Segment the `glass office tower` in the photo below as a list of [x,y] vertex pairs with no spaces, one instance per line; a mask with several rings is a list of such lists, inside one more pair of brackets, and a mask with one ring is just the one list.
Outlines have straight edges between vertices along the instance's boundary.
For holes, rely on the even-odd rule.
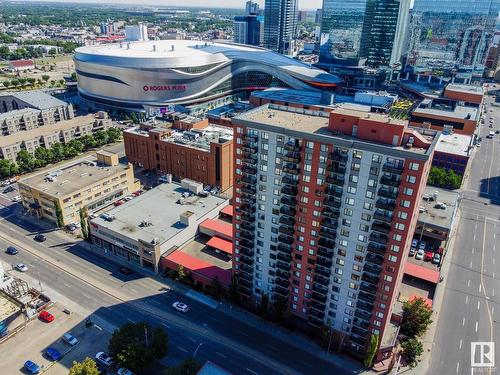
[[488,52],[494,33],[500,7],[500,0],[415,0],[413,11],[409,44],[410,50],[407,63],[415,73],[430,73],[442,76],[462,76],[466,81],[473,76],[482,76]]
[[265,0],[264,21],[264,47],[280,53],[288,53],[292,51],[294,47],[295,37],[297,25],[298,11],[298,7],[297,0]]

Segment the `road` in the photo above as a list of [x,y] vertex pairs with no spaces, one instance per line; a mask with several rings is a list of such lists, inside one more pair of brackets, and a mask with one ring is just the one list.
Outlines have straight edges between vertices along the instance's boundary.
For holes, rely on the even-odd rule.
[[[461,193],[460,214],[450,268],[447,275],[446,288],[438,321],[428,374],[468,374],[475,373],[489,374],[494,372],[487,369],[475,370],[471,369],[471,342],[486,342],[495,341],[499,337],[500,327],[500,183],[500,135],[495,135],[494,139],[485,139],[490,130],[500,129],[500,108],[489,105],[492,99],[487,98],[488,105],[485,124],[480,127],[479,134],[483,139],[481,148],[477,149],[471,165],[470,174]],[[495,349],[497,364],[500,359],[500,342],[497,341]],[[490,116],[494,118],[495,128],[488,128]],[[496,108],[490,113],[489,108]]]
[[[111,260],[88,251],[77,241],[58,231],[45,231],[47,239],[43,244],[34,243],[32,236],[41,229],[30,219],[23,216],[20,205],[11,205],[0,210],[0,248],[4,248],[13,242],[21,251],[14,257],[1,252],[0,259],[9,264],[21,261],[29,266],[28,275],[39,282],[44,290],[52,291],[64,303],[72,309],[76,309],[85,316],[89,315],[105,328],[111,330],[127,322],[148,321],[155,325],[161,324],[166,327],[169,334],[169,358],[174,362],[192,356],[199,345],[203,342],[195,357],[201,361],[210,360],[237,374],[345,374],[354,373],[355,364],[342,358],[337,365],[324,359],[318,347],[315,352],[302,350],[303,338],[290,339],[291,335],[285,334],[281,339],[267,333],[273,326],[262,322],[260,330],[213,307],[187,298],[182,291],[165,290],[166,285],[152,278],[137,273],[127,276],[118,273],[118,265]],[[190,312],[185,315],[177,312],[170,306],[179,299],[191,306]],[[40,287],[36,281],[34,287]]]

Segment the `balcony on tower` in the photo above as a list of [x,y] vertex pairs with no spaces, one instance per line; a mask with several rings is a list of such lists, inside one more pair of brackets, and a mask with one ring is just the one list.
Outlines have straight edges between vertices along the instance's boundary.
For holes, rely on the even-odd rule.
[[339,198],[342,197],[343,193],[343,189],[338,187],[335,188],[327,187],[324,192],[324,194],[331,197],[335,197]]
[[363,281],[360,284],[359,288],[361,291],[375,295],[377,292],[377,287],[373,285]]
[[277,247],[277,250],[286,254],[291,254],[293,250],[293,249],[292,245],[286,243],[282,243],[280,242]]
[[300,142],[298,141],[289,141],[284,145],[284,149],[287,151],[296,152],[300,152],[301,147],[300,146]]
[[319,246],[317,251],[317,255],[318,257],[322,257],[328,259],[332,259],[334,254],[334,253],[333,249],[331,249]]
[[252,290],[251,286],[250,288],[244,287],[246,286],[239,285],[238,289],[240,293],[241,294],[242,294],[249,297],[252,295]]
[[246,134],[242,136],[243,144],[245,145],[251,143],[257,143],[258,141],[258,137],[256,135],[252,135]]
[[396,201],[392,199],[382,198],[380,198],[376,201],[375,206],[378,208],[389,211],[393,211],[395,209],[396,205]]
[[339,210],[337,209],[326,207],[324,207],[322,211],[323,216],[330,219],[334,219],[335,220],[339,218],[340,214]]
[[290,276],[290,273],[285,271],[277,270],[276,271],[276,277],[287,280],[289,280]]
[[321,226],[327,228],[336,230],[338,226],[338,221],[333,219],[327,218],[323,218],[321,222]]
[[278,252],[277,254],[277,258],[280,262],[281,261],[288,263],[291,262],[291,258],[292,259],[290,254],[287,254],[283,252]]
[[401,183],[401,179],[392,177],[389,177],[384,175],[384,176],[381,177],[380,183],[384,185],[396,187],[399,187],[400,183]]
[[335,245],[335,241],[333,240],[326,239],[324,238],[320,238],[318,242],[319,245],[328,248],[333,249]]
[[323,227],[320,229],[319,236],[322,237],[323,237],[327,239],[334,240],[335,240],[337,235],[335,230],[330,229]]
[[359,336],[362,337],[367,335],[368,331],[369,330],[365,329],[355,326],[353,326],[351,330],[351,334],[354,334]]
[[329,278],[327,277],[322,276],[318,274],[315,274],[314,279],[313,279],[315,283],[317,283],[323,286],[328,287],[329,283]]
[[253,250],[255,246],[253,241],[251,241],[247,239],[241,239],[243,240],[239,240],[238,245],[242,247],[244,247],[248,249]]
[[392,213],[384,211],[385,210],[376,210],[374,213],[374,219],[376,219],[387,223],[391,223],[393,219]]
[[328,156],[329,159],[334,161],[339,162],[346,163],[348,159],[348,155],[343,153],[337,152],[339,151],[333,151],[335,152],[331,152]]
[[366,293],[364,292],[359,292],[358,299],[362,301],[369,302],[367,303],[372,303],[375,301],[376,297],[375,295]]
[[250,223],[254,223],[255,221],[255,216],[250,214],[244,213],[240,215],[240,219],[241,221],[245,221]]
[[341,174],[345,174],[346,173],[346,169],[345,165],[342,165],[336,162],[333,162],[327,166],[327,171]]
[[294,163],[300,163],[301,159],[300,158],[300,152],[296,152],[290,151],[291,152],[287,152],[283,158],[284,161]]
[[343,187],[345,180],[343,179],[338,178],[338,177],[329,176],[325,178],[326,183],[341,187]]
[[245,222],[240,224],[240,229],[245,230],[250,232],[254,232],[255,230],[255,225],[248,222]]
[[373,286],[377,286],[379,282],[379,277],[375,276],[372,275],[365,272],[365,273],[362,274],[362,280],[366,282],[375,285]]
[[384,172],[396,174],[402,174],[404,168],[403,167],[403,163],[385,163],[382,167],[382,169]]
[[323,202],[323,205],[327,207],[336,209],[340,209],[341,205],[341,202],[338,200],[333,199],[329,198],[325,198]]
[[369,240],[377,243],[382,245],[386,245],[388,241],[388,237],[387,235],[378,233],[372,232],[369,237]]
[[294,234],[294,230],[293,227],[286,225],[280,225],[278,229],[278,232],[283,234],[291,236]]
[[328,259],[322,257],[318,257],[316,260],[316,264],[320,265],[327,268],[331,268],[333,263],[332,260],[328,260]]
[[242,168],[242,171],[243,173],[254,177],[257,173],[257,168],[248,165],[244,165]]
[[299,182],[298,179],[293,177],[294,176],[287,175],[283,177],[281,181],[282,183],[288,185],[297,186],[298,182]]
[[289,288],[290,284],[291,283],[287,280],[289,279],[276,278],[275,280],[275,284],[281,287],[285,288]]
[[283,234],[279,234],[278,237],[278,241],[281,243],[288,244],[292,244],[293,242],[293,237],[288,235]]
[[255,176],[245,175],[244,176],[240,178],[240,182],[247,184],[254,185],[257,183],[257,178]]
[[242,160],[244,164],[248,164],[252,166],[255,166],[258,162],[257,154],[245,153],[243,153],[242,156]]
[[280,198],[280,203],[291,207],[295,207],[297,204],[297,199],[291,196],[284,196]]
[[289,294],[289,290],[290,289],[279,286],[275,286],[275,290],[274,288],[275,293],[276,293],[282,297],[283,297],[287,298]]
[[296,215],[296,210],[294,207],[290,206],[284,206],[280,208],[280,212],[281,214],[293,217]]
[[280,224],[284,224],[290,226],[294,226],[296,222],[295,218],[290,216],[280,216],[279,222]]
[[249,241],[249,242],[251,241],[253,247],[253,241],[255,240],[255,236],[253,232],[245,231],[246,230],[241,230],[237,233],[239,233],[239,237]]
[[311,308],[319,311],[322,312],[326,309],[326,304],[324,303],[319,302],[315,300],[313,300],[309,303],[309,307]]
[[254,262],[254,261],[251,257],[241,256],[240,256],[239,260],[240,262],[249,266],[253,266]]
[[389,188],[381,187],[378,191],[378,195],[381,197],[383,197],[391,199],[396,199],[398,195],[398,189],[396,188]]
[[313,318],[317,323],[322,324],[324,317],[324,311],[317,310],[315,309],[311,309],[309,312],[309,318]]
[[250,257],[252,258],[254,255],[254,251],[252,249],[244,248],[246,247],[241,247],[239,250],[239,254],[241,254],[245,256]]
[[366,262],[372,263],[376,265],[382,265],[384,258],[382,255],[374,254],[373,254],[369,252],[366,256]]
[[290,271],[291,267],[292,266],[288,263],[282,262],[283,261],[278,261],[276,264],[276,268],[277,268],[282,271]]
[[298,192],[298,190],[296,187],[288,186],[290,185],[286,185],[281,189],[281,193],[285,195],[292,196],[296,196]]
[[371,264],[366,263],[363,268],[363,272],[366,272],[374,275],[377,276],[380,274],[382,268],[379,266]]
[[389,234],[391,228],[390,224],[382,222],[383,221],[374,221],[372,225],[371,224],[371,229],[378,232],[385,234]]
[[242,286],[246,288],[252,288],[253,284],[251,280],[248,280],[244,278],[240,277],[239,278],[238,282],[240,286]]
[[330,268],[322,267],[318,264],[317,263],[315,270],[315,274],[318,275],[320,275],[329,278],[331,274],[331,270]]
[[294,175],[298,175],[300,170],[299,171],[299,166],[296,164],[291,163],[287,163],[283,168],[283,172],[286,173]]
[[244,184],[240,187],[241,192],[247,194],[251,195],[255,195],[256,193],[256,185]]
[[361,311],[367,314],[371,315],[374,305],[375,304],[367,302],[359,300],[358,300],[356,304],[356,311]]
[[257,154],[258,150],[258,146],[255,144],[256,145],[252,145],[249,143],[245,144],[241,147],[242,153],[242,155],[252,155]]

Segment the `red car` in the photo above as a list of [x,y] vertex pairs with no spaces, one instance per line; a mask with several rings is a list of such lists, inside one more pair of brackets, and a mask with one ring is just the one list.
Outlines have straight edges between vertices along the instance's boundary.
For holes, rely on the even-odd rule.
[[139,190],[134,192],[133,191],[132,195],[136,196],[136,197],[142,194],[142,191]]
[[45,322],[49,323],[55,320],[55,319],[54,315],[50,314],[48,311],[44,310],[39,315],[39,319],[40,319]]
[[426,251],[425,253],[424,260],[427,261],[431,261],[433,259],[434,253],[431,251]]
[[115,206],[119,206],[125,203],[123,200],[119,200],[115,202],[114,205]]

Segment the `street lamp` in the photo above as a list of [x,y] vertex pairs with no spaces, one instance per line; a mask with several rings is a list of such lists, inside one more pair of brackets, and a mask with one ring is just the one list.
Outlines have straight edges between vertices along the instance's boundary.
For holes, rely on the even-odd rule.
[[203,344],[201,341],[200,343],[194,352],[193,356],[192,358],[194,359],[197,353],[197,352],[199,349]]

